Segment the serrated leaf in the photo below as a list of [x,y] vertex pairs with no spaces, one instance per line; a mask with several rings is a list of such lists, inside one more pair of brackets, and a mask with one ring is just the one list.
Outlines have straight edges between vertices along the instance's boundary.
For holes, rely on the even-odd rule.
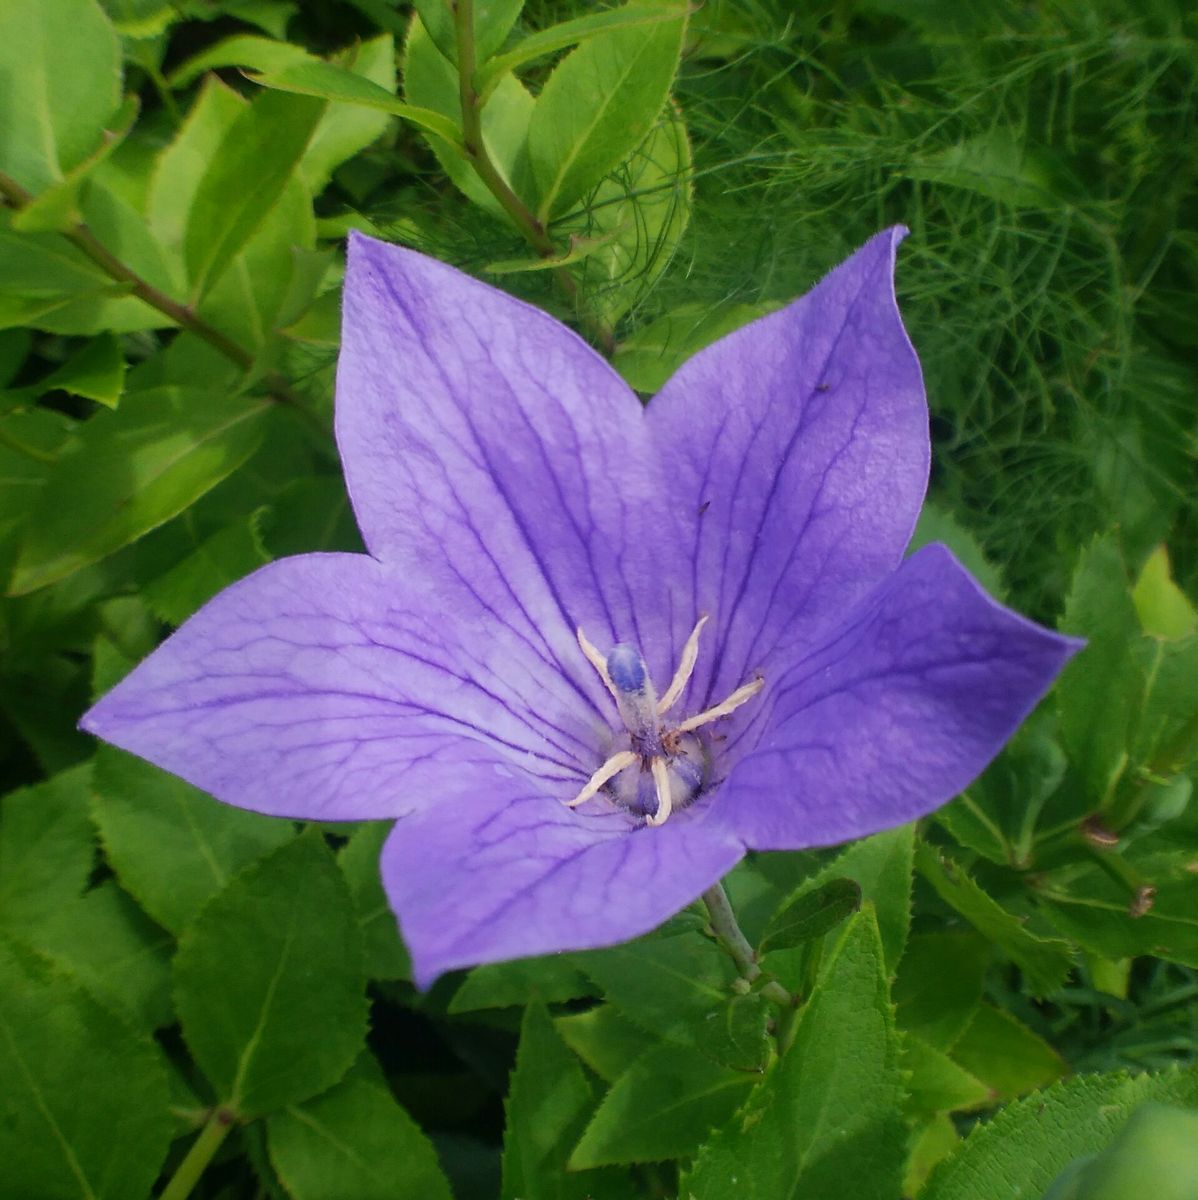
[[0,936],[0,1116],[0,1155],[5,1193],[15,1197],[84,1197],[88,1200],[119,1200],[149,1194],[173,1136],[167,1080],[160,1051],[148,1038],[137,1034],[69,977]]
[[888,992],[885,959],[874,913],[869,906],[853,917],[825,960],[815,989],[801,1013],[795,1043],[754,1091],[738,1117],[718,1131],[699,1156],[679,1191],[690,1200],[721,1200],[734,1195],[743,1200],[823,1200],[892,1200],[899,1195],[906,1152],[906,1132],[901,1114],[902,1090],[898,1061],[898,1044]]
[[197,185],[189,212],[184,240],[184,251],[193,302],[204,296],[268,216],[300,164],[325,108],[325,101],[265,90],[237,115]]
[[338,1082],[364,1047],[366,1007],[361,938],[354,906],[343,878],[317,831],[309,831],[242,872],[208,904],[181,936],[175,963],[175,1002],[188,1047],[220,1098],[244,1116],[256,1116],[302,1102]]
[[948,932],[913,935],[899,964],[894,984],[894,995],[900,1027],[917,1034],[940,1050],[950,1050],[968,1027],[980,1002],[984,978],[993,954],[992,949],[979,934]]
[[555,1028],[567,1045],[604,1081],[612,1084],[647,1050],[658,1043],[658,1039],[621,1016],[612,1004],[602,1004],[583,1012],[554,1018]]
[[990,1087],[999,1099],[1009,1100],[1050,1084],[1067,1073],[1068,1065],[1054,1049],[1008,1012],[984,1003],[977,1007],[967,1027],[955,1041],[952,1050],[953,1059]]
[[1149,1099],[1194,1106],[1198,1101],[1198,1073],[1192,1069],[1155,1076],[1097,1075],[1071,1079],[1006,1107],[987,1123],[976,1126],[959,1150],[935,1169],[919,1200],[1009,1200],[1013,1196],[1039,1197],[1073,1159],[1100,1151],[1135,1108]]
[[1002,953],[1020,967],[1031,994],[1042,997],[1061,986],[1072,965],[1072,947],[1062,939],[1040,937],[1027,929],[1021,919],[1005,909],[987,893],[951,857],[922,842],[917,850],[917,861],[920,872],[941,898],[967,920],[985,937],[996,944]]
[[350,890],[364,942],[364,965],[367,976],[372,979],[411,979],[411,960],[401,938],[396,918],[387,900],[382,884],[379,862],[383,844],[393,828],[391,822],[366,822],[353,833],[338,855],[338,861]]
[[538,97],[528,127],[528,153],[538,192],[538,215],[544,224],[576,203],[610,171],[631,154],[653,126],[665,102],[678,64],[686,22],[686,8],[677,6],[675,19],[644,27],[611,29],[590,39],[567,55],[554,69]]
[[951,512],[929,501],[924,504],[906,551],[908,556],[927,544],[939,542],[947,545],[961,562],[991,595],[1001,599],[1006,593],[999,572],[988,560],[973,534],[958,522]]
[[440,1169],[433,1146],[383,1084],[352,1076],[329,1091],[300,1105],[292,1105],[268,1117],[267,1129],[270,1160],[293,1200],[328,1200],[332,1197],[351,1197],[355,1200],[452,1200],[449,1185]]
[[991,1088],[947,1055],[913,1034],[903,1037],[901,1067],[907,1074],[906,1088],[909,1097],[908,1112],[928,1117],[938,1112],[965,1111],[983,1106],[994,1100]]
[[52,3],[9,3],[0,8],[0,93],[6,97],[4,120],[0,122],[0,169],[35,195],[64,177],[68,171],[88,157],[100,143],[105,123],[120,102],[121,62],[119,38],[96,0],[56,0]]
[[758,953],[765,953],[772,949],[790,948],[825,935],[860,908],[862,896],[861,885],[854,880],[841,878],[822,883],[789,898],[772,917],[758,946]]
[[0,925],[23,934],[81,896],[96,859],[95,836],[86,810],[92,764],[87,763],[64,772],[43,783],[8,793],[0,802]]
[[12,594],[22,594],[56,581],[107,556],[182,511],[247,459],[262,438],[269,404],[265,401],[180,387],[165,387],[129,395],[116,412],[101,412],[81,427],[72,452],[62,456],[40,494],[9,586]]
[[679,1046],[667,1043],[648,1049],[617,1079],[603,1100],[570,1158],[570,1168],[577,1171],[606,1165],[664,1161],[694,1155],[712,1130],[731,1118],[754,1084],[754,1076],[729,1069]]
[[93,781],[92,813],[99,829],[107,858],[123,885],[162,926],[177,933],[182,931],[210,898],[225,888],[240,870],[294,838],[293,824],[223,805],[182,780],[122,751],[105,746],[96,755]]
[[544,956],[546,957],[483,965],[471,971],[449,1004],[449,1013],[454,1014],[486,1009],[525,1005],[535,997],[547,1004],[593,996],[596,988],[568,957]]

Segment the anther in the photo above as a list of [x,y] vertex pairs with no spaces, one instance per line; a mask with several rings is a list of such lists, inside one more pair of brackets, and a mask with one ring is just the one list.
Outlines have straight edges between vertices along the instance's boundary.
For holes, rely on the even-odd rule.
[[581,790],[572,800],[564,802],[570,808],[577,807],[593,797],[614,777],[638,761],[638,756],[630,751],[622,751],[613,755],[596,770]]
[[651,815],[646,816],[646,823],[651,826],[660,826],[668,819],[672,810],[672,786],[667,763],[663,757],[656,756],[649,761],[655,788],[657,804],[655,812]]
[[693,673],[697,660],[700,634],[708,619],[708,614],[703,614],[689,636],[684,646],[678,668],[670,685],[666,692],[661,698],[658,705],[658,714],[663,715],[673,706],[682,694]]
[[678,733],[686,733],[730,714],[757,694],[764,685],[764,680],[760,677],[734,691],[726,700],[715,706],[680,722],[675,728]]

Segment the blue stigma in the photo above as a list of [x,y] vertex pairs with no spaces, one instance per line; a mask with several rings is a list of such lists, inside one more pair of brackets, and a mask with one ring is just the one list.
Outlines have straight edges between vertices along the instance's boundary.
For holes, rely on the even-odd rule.
[[615,688],[623,694],[636,694],[645,691],[647,676],[647,670],[645,662],[636,647],[623,643],[615,646],[607,656],[606,664],[608,673]]

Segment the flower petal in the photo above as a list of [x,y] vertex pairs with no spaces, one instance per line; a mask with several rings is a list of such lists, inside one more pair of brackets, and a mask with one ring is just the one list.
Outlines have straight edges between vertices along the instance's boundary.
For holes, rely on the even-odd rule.
[[528,781],[514,776],[449,807],[417,813],[399,820],[381,855],[384,885],[412,955],[417,986],[428,987],[440,973],[459,967],[566,950],[607,946],[647,932],[694,900],[740,860],[744,848],[699,811],[680,812],[659,828],[631,829],[622,813],[577,813],[540,794]]
[[942,545],[931,545],[911,557],[862,604],[832,637],[763,693],[765,733],[758,747],[738,763],[712,803],[720,821],[754,849],[788,849],[835,844],[912,820],[948,801],[981,772],[1048,688],[1080,643],[1039,627],[993,601]]
[[396,816],[422,805],[439,803],[489,784],[501,763],[516,763],[565,796],[587,779],[599,746],[589,708],[560,676],[547,674],[531,648],[481,607],[450,609],[436,587],[359,554],[313,554],[277,561],[227,589],[202,608],[83,718],[83,728],[156,764],[231,804],[275,815],[332,820]]
[[345,290],[343,339],[337,379],[337,434],[354,509],[371,553],[426,578],[456,576],[489,601],[504,620],[550,646],[566,671],[592,676],[573,640],[578,624],[604,648],[625,639],[660,648],[657,670],[668,671],[669,648],[660,629],[669,595],[659,582],[657,545],[666,541],[653,518],[654,458],[638,399],[600,356],[551,316],[423,255],[356,235],[351,242]]
[[896,228],[879,234],[804,297],[718,341],[686,362],[649,406],[649,422],[662,447],[670,495],[693,527],[694,556],[683,579],[671,580],[671,586],[694,597],[672,634],[678,646],[686,635],[687,609],[712,613],[713,642],[692,684],[692,707],[705,707],[738,687],[758,669],[777,670],[793,661],[899,562],[914,526],[926,486],[929,460],[928,417],[919,364],[898,314],[892,278],[897,246],[905,231]]

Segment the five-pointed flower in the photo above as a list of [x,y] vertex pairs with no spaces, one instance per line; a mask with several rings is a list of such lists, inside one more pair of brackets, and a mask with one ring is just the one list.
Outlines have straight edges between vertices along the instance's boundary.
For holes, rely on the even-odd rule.
[[984,767],[1049,685],[1076,645],[994,603],[941,545],[902,558],[925,492],[929,458],[928,418],[919,365],[896,308],[892,269],[901,230],[879,234],[803,298],[696,353],[646,407],[602,358],[550,316],[422,255],[357,236],[350,247],[335,424],[349,492],[370,555],[308,554],[272,563],[215,597],[87,714],[82,726],[235,805],[269,814],[322,820],[397,819],[382,855],[382,876],[423,986],[452,967],[621,941],[650,929],[710,888],[745,852],[831,845],[914,819],[950,799]]

